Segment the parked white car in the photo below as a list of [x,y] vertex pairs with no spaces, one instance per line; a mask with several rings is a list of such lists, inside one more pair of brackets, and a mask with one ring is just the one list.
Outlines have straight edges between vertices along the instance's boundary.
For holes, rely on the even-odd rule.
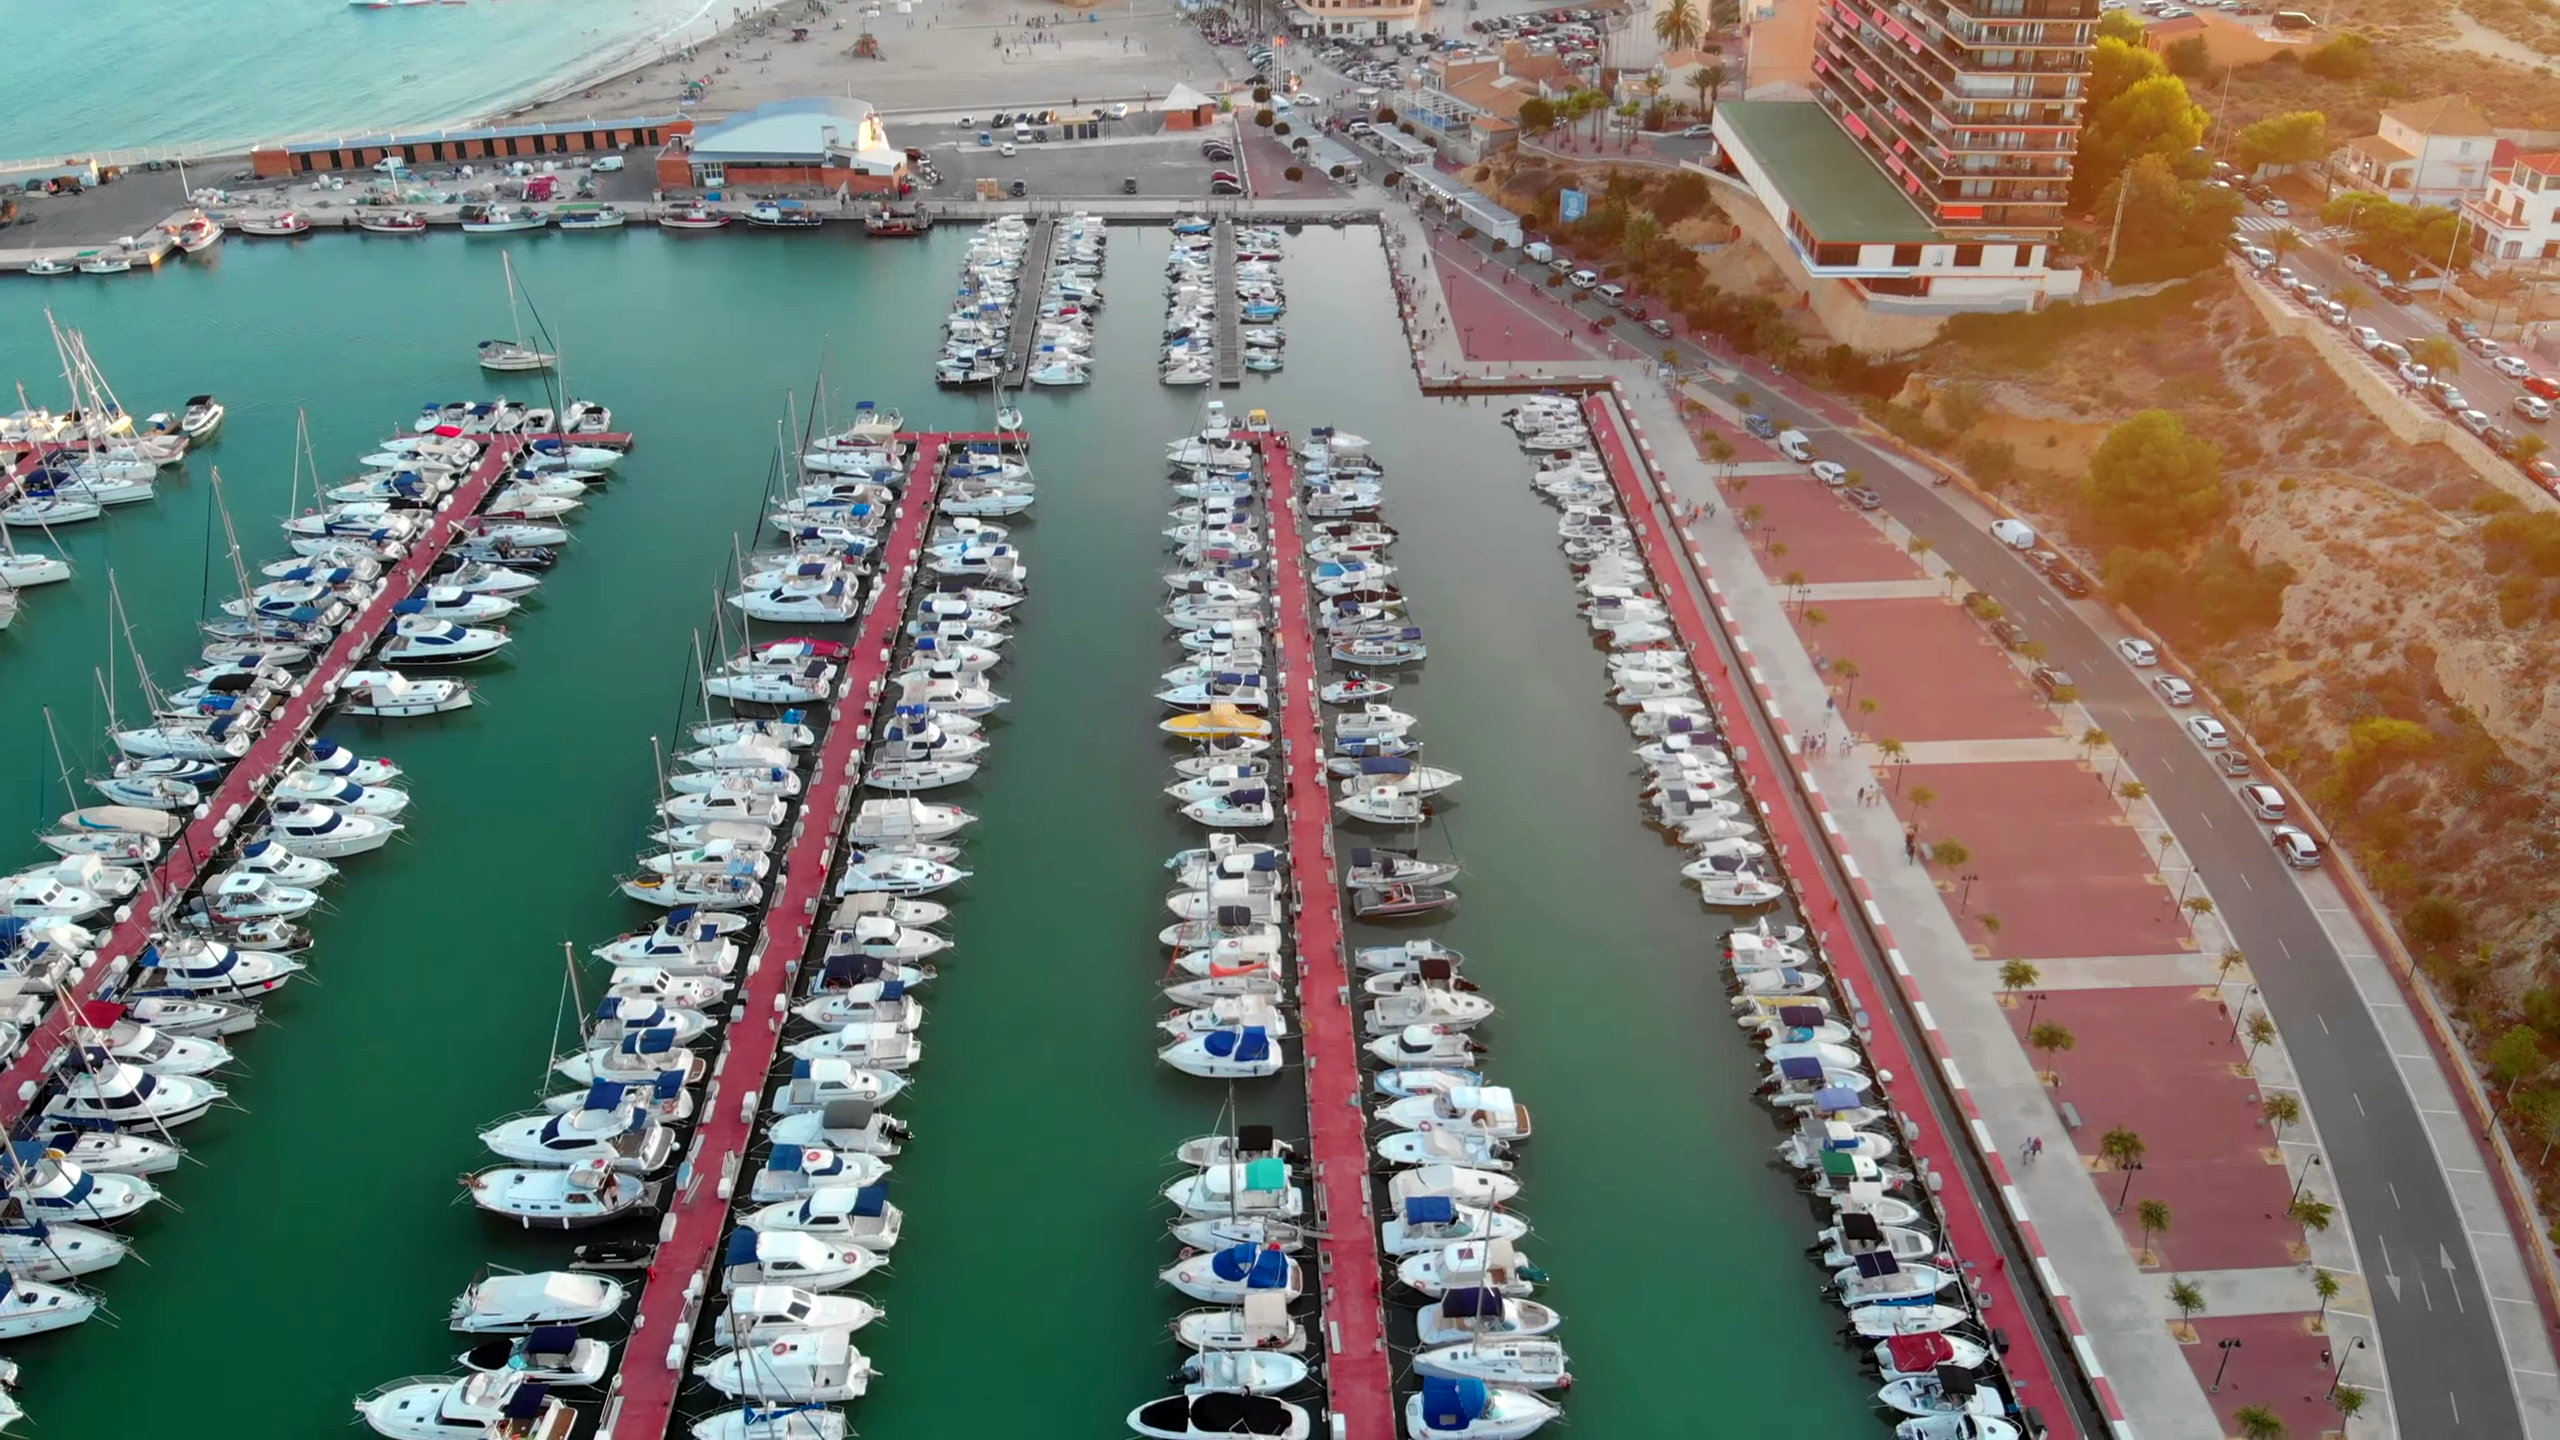
[[1807,466],[1810,474],[1827,486],[1836,487],[1848,484],[1848,472],[1846,467],[1836,462],[1818,459]]
[[2158,664],[2157,650],[2147,641],[2134,636],[2118,640],[2116,647],[2129,664],[2138,668],[2154,667]]
[[2492,361],[2492,368],[2501,374],[2514,379],[2526,379],[2534,373],[2531,364],[2518,355],[2504,354]]
[[2360,347],[2369,353],[2377,350],[2385,341],[2379,331],[2370,326],[2354,326],[2350,332]]
[[2195,715],[2185,719],[2185,727],[2193,739],[2204,748],[2210,750],[2227,748],[2230,742],[2226,728],[2217,720],[2209,716]]
[[2164,673],[2154,678],[2152,682],[2154,688],[2168,704],[2174,707],[2185,707],[2193,704],[2195,697],[2192,685],[2181,677]]

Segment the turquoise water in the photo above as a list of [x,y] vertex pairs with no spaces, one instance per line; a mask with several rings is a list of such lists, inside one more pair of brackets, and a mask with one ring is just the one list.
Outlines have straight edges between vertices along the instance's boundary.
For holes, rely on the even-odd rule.
[[355,8],[341,0],[223,0],[220,4],[175,6],[160,0],[0,0],[0,29],[21,47],[0,132],[0,162],[183,145],[193,154],[301,135],[341,136],[445,124],[494,112],[607,58],[654,59],[662,44],[702,39],[734,6],[714,0],[466,0],[382,11]]
[[[633,854],[652,791],[649,737],[675,725],[689,647],[735,533],[751,525],[785,391],[805,397],[821,354],[839,404],[876,397],[925,427],[983,425],[987,401],[934,394],[924,373],[963,237],[947,230],[920,244],[869,244],[850,236],[548,236],[517,248],[517,270],[569,349],[572,389],[610,401],[640,447],[589,511],[472,713],[335,731],[410,768],[407,842],[351,864],[318,922],[313,981],[281,996],[228,1082],[242,1107],[184,1132],[201,1165],[166,1178],[178,1205],[133,1227],[147,1261],[97,1277],[118,1319],[13,1348],[38,1434],[148,1432],[200,1438],[340,1434],[348,1398],[387,1379],[451,1366],[442,1308],[481,1263],[555,1264],[565,1244],[497,1232],[455,1200],[454,1176],[484,1163],[475,1133],[536,1096],[561,993],[561,941],[588,947],[648,917],[609,885]],[[1778,1133],[1746,1096],[1753,1070],[1714,979],[1711,929],[1638,819],[1626,748],[1525,466],[1488,409],[1420,401],[1397,354],[1372,232],[1308,232],[1290,250],[1292,368],[1231,398],[1300,427],[1328,419],[1376,440],[1433,660],[1397,703],[1423,717],[1433,759],[1469,777],[1436,839],[1466,861],[1465,906],[1444,932],[1500,1004],[1491,1069],[1538,1111],[1522,1199],[1580,1377],[1568,1415],[1594,1434],[1874,1433],[1800,1248],[1814,1221],[1767,1159]],[[1175,1141],[1213,1127],[1224,1095],[1155,1065],[1164,856],[1197,834],[1164,805],[1155,679],[1171,662],[1158,618],[1163,443],[1191,425],[1199,396],[1152,382],[1163,232],[1115,231],[1094,386],[1026,397],[1043,497],[1022,535],[1036,583],[997,687],[1014,697],[967,803],[984,814],[906,1116],[917,1131],[894,1182],[911,1218],[890,1274],[865,1288],[890,1313],[860,1340],[885,1375],[855,1417],[869,1436],[985,1436],[991,1412],[1065,1433],[1114,1434],[1122,1411],[1158,1394],[1175,1358],[1161,1326],[1185,1304],[1153,1280],[1173,1256],[1158,1199]],[[505,325],[495,247],[442,237],[246,245],[141,280],[0,286],[0,373],[58,405],[38,305],[83,328],[129,407],[146,411],[211,388],[233,403],[232,427],[153,503],[64,534],[81,577],[34,595],[0,648],[0,822],[32,826],[63,808],[38,705],[53,704],[76,773],[98,764],[107,567],[115,569],[155,672],[175,678],[206,586],[206,466],[220,465],[253,562],[279,554],[295,409],[306,408],[331,477],[419,402],[482,390],[470,344]],[[32,841],[0,839],[0,859],[36,860]]]

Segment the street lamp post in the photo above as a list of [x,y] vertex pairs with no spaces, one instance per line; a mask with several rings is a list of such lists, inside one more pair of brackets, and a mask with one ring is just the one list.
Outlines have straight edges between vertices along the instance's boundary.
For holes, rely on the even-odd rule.
[[2336,1393],[2346,1366],[2353,1353],[2366,1347],[2367,1341],[2362,1337],[2357,1337],[2340,1353],[2328,1392],[2332,1396]]
[[1969,894],[1972,884],[1979,878],[1978,873],[1968,872],[1960,876],[1962,887],[1960,891],[1959,916],[1966,914],[1969,909]]
[[2234,1008],[2234,1022],[2230,1037],[2232,1043],[2236,1043],[2237,1034],[2241,1024],[2241,1018],[2245,1013],[2248,1002],[2259,992],[2254,983],[2247,986],[2239,1005]]
[[2225,1338],[2216,1343],[2222,1353],[2216,1376],[2210,1388],[2210,1393],[2219,1393],[2222,1388],[2223,1379],[2234,1352],[2243,1348],[2243,1341],[2237,1338]]
[[2302,1168],[2288,1204],[2289,1206],[2300,1201],[2313,1170],[2322,1167],[2322,1160],[2318,1153],[2314,1152]]

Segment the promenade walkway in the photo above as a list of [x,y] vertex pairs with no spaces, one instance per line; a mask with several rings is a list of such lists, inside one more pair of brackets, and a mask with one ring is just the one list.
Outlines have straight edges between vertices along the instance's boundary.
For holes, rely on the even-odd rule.
[[[152,903],[123,906],[83,968],[0,1077],[0,1131],[15,1133],[64,1056],[65,1034],[77,1009],[127,973],[130,960],[146,947],[162,907],[186,895],[201,876],[213,868],[243,818],[261,802],[324,719],[340,677],[358,665],[391,628],[394,607],[410,596],[509,470],[525,442],[519,437],[493,437],[477,466],[445,498],[408,554],[386,571],[373,598],[337,636],[283,706],[272,714],[253,746],[204,800],[199,819],[168,844],[161,862],[146,877],[141,896]],[[628,446],[628,435],[587,437],[615,448]]]
[[657,1440],[668,1433],[703,1301],[718,1288],[708,1272],[729,1221],[731,1184],[754,1137],[765,1082],[775,1063],[792,985],[816,931],[847,814],[857,791],[869,719],[895,658],[898,631],[928,534],[945,450],[979,436],[916,435],[917,454],[867,610],[862,616],[779,873],[758,944],[746,963],[736,1013],[712,1070],[690,1151],[682,1165],[599,1433],[600,1439]]
[[[1996,1197],[1975,1191],[1950,1143],[1950,1128],[1922,1081],[1922,1066],[1944,1055],[1913,1055],[1896,1026],[1867,1007],[1883,1001],[1890,979],[1870,963],[1843,909],[1843,896],[1816,861],[1824,842],[1812,833],[1789,796],[1782,764],[1793,764],[1794,740],[1772,713],[1768,733],[1786,749],[1784,758],[1737,726],[1727,736],[1779,855],[1798,857],[1785,868],[1804,923],[1813,933],[1876,1069],[1878,1081],[1904,1129],[1906,1149],[1915,1162],[1949,1178],[1935,1198],[1949,1252],[1955,1256],[1975,1302],[1996,1326],[2007,1316],[2026,1316],[2029,1303],[1991,1230]],[[1757,685],[1758,666],[1707,613],[1705,595],[1633,444],[1609,400],[1593,396],[1583,408],[1630,522],[1637,527],[1657,590],[1669,605],[1683,647],[1727,723],[1758,711],[1760,698],[1743,687],[1745,678]],[[2027,1328],[2030,1343],[2015,1345],[2003,1359],[2017,1404],[2038,1409],[2051,1435],[2078,1435],[2056,1358],[2045,1353],[2039,1330]]]
[[1397,1433],[1390,1358],[1386,1347],[1377,1221],[1372,1209],[1358,1036],[1348,997],[1351,986],[1332,836],[1332,797],[1326,771],[1317,686],[1320,666],[1307,586],[1294,465],[1285,434],[1260,437],[1273,530],[1272,557],[1282,675],[1279,704],[1290,848],[1297,893],[1295,922],[1313,1170],[1318,1192],[1318,1265],[1323,1291],[1328,1399],[1344,1440],[1392,1440]]

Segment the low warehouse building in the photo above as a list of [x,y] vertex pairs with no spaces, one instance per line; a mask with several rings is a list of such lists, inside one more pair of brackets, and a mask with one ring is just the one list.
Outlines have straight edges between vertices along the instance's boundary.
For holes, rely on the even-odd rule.
[[905,152],[890,146],[875,108],[863,101],[834,97],[809,97],[775,102],[697,127],[691,135],[673,135],[657,161],[657,182],[664,189],[743,187],[816,187],[860,193],[897,193],[906,175]]

